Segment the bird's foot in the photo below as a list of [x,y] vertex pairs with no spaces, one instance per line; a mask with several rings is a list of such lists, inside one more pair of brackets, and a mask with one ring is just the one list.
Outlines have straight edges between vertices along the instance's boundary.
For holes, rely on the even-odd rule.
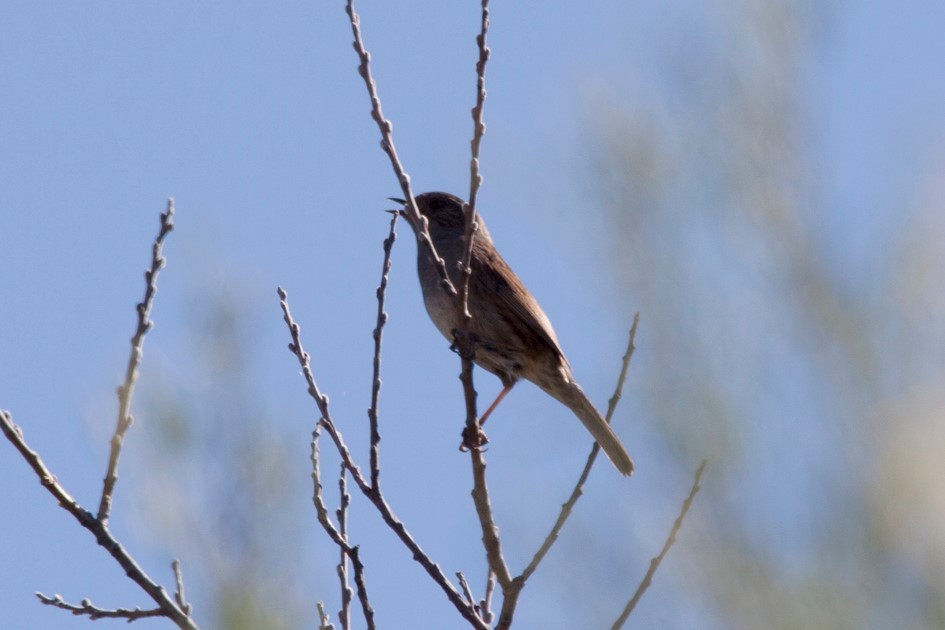
[[489,441],[486,434],[478,421],[471,426],[467,425],[462,432],[462,442],[459,448],[460,451],[465,452],[471,450],[481,450]]
[[453,341],[450,346],[450,350],[454,352],[464,359],[475,360],[475,345],[477,341],[477,337],[472,333],[464,329],[452,329]]

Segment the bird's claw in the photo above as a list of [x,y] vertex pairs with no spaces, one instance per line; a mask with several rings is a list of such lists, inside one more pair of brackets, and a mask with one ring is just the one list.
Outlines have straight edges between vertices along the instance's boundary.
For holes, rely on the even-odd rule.
[[472,450],[481,450],[490,441],[478,421],[471,426],[467,425],[462,432],[462,441],[459,450],[465,452]]

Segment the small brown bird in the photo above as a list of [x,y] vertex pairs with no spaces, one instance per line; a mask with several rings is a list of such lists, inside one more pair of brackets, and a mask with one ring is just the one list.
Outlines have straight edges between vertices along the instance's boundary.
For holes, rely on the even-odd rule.
[[[475,364],[499,377],[504,387],[496,400],[480,419],[480,425],[521,377],[530,381],[568,407],[582,422],[618,470],[625,475],[633,474],[633,461],[612,428],[589,400],[572,376],[570,366],[561,349],[551,323],[536,301],[495,248],[481,216],[477,212],[478,229],[474,236],[467,305],[471,316],[468,333],[473,344]],[[427,218],[429,233],[438,254],[444,260],[450,280],[458,290],[461,277],[460,266],[465,244],[464,202],[455,196],[441,192],[428,192],[415,197],[420,213]],[[431,319],[442,334],[452,342],[459,325],[455,301],[441,285],[440,277],[432,257],[418,243],[418,273],[426,308]],[[416,236],[418,228],[401,209],[398,214],[407,218]],[[391,199],[404,205],[404,199]]]

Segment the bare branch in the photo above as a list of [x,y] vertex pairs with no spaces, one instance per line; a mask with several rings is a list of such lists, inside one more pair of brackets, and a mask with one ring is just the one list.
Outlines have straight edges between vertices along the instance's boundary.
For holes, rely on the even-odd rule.
[[182,611],[189,615],[192,613],[192,607],[186,600],[184,589],[183,578],[180,561],[176,559],[172,563],[172,567],[175,577],[176,590],[175,593],[175,600]]
[[703,459],[695,474],[695,478],[689,494],[684,501],[679,515],[675,521],[660,553],[650,561],[650,566],[643,579],[625,608],[612,627],[613,630],[619,630],[624,624],[638,602],[651,583],[653,576],[664,558],[675,541],[684,519],[696,495],[700,489],[701,478],[708,461]]
[[491,624],[493,618],[493,614],[491,610],[492,602],[492,597],[494,593],[496,582],[495,574],[490,570],[488,573],[484,598],[479,603],[481,617],[487,624]]
[[280,303],[292,340],[287,347],[298,360],[308,387],[308,392],[315,402],[321,414],[318,426],[323,426],[332,438],[340,452],[342,460],[355,482],[364,493],[370,493],[372,489],[354,460],[342,437],[336,430],[330,414],[328,397],[320,392],[310,366],[310,356],[301,345],[300,334],[300,328],[292,318],[287,299],[287,293],[279,286],[277,292],[280,299]]
[[370,65],[370,54],[365,50],[360,29],[360,18],[354,8],[353,0],[348,0],[346,7],[346,12],[350,20],[354,40],[353,45],[359,59],[358,73],[364,81],[370,98],[372,107],[371,114],[378,127],[382,137],[381,147],[388,156],[406,198],[415,206],[410,185],[410,177],[405,171],[396,151],[392,135],[392,123],[384,117],[381,103],[377,90],[376,83],[373,78]]
[[506,590],[512,582],[512,576],[504,558],[498,533],[498,528],[494,521],[486,478],[486,462],[481,449],[470,449],[472,463],[474,484],[472,495],[482,531],[482,540],[485,548],[490,570],[496,575],[499,585]]
[[485,131],[483,120],[483,109],[486,96],[485,83],[485,69],[490,53],[486,40],[489,24],[488,0],[482,0],[480,32],[476,39],[479,51],[479,57],[476,65],[477,83],[477,96],[476,103],[471,112],[474,124],[473,137],[471,141],[470,190],[468,200],[464,207],[466,243],[462,261],[458,307],[460,321],[468,322],[471,317],[467,302],[473,244],[478,226],[475,220],[477,195],[482,182],[479,161],[481,141]]
[[317,610],[319,617],[319,626],[318,630],[335,630],[334,625],[330,621],[330,615],[325,610],[324,603],[320,601],[317,604]]
[[351,559],[354,570],[354,578],[360,602],[368,630],[375,630],[374,611],[369,602],[364,575],[365,575],[365,568],[363,563],[360,558],[360,550],[358,546],[352,546],[346,553]]
[[[362,493],[376,508],[384,521],[410,551],[413,557],[440,587],[460,614],[476,628],[488,628],[478,617],[474,608],[470,607],[445,575],[440,567],[430,559],[410,534],[403,523],[398,519],[378,488],[374,488],[366,481],[337,428],[331,418],[328,407],[328,398],[320,393],[311,371],[309,354],[302,348],[299,325],[293,320],[288,304],[286,292],[280,287],[278,291],[285,321],[289,329],[292,340],[289,347],[299,362],[308,385],[309,393],[315,401],[322,415],[317,425],[326,430],[336,446],[343,464]],[[357,547],[349,546],[348,551],[356,571],[357,583],[357,566],[360,561]]]
[[460,379],[463,385],[466,408],[466,423],[463,435],[463,444],[469,448],[473,477],[473,488],[471,493],[482,533],[482,540],[490,570],[497,578],[504,591],[511,585],[512,577],[503,555],[497,526],[494,520],[486,477],[486,463],[484,453],[480,444],[481,430],[476,409],[476,394],[473,382],[472,350],[468,336],[457,330],[455,345],[462,359]]
[[456,575],[462,589],[464,595],[471,606],[475,606],[476,604],[475,598],[467,581],[464,574],[461,572],[457,572]]
[[383,328],[387,320],[387,314],[384,310],[385,298],[389,272],[391,267],[391,253],[393,244],[396,239],[395,229],[398,216],[395,212],[392,216],[389,235],[384,242],[384,253],[381,280],[376,292],[378,305],[377,312],[376,326],[373,332],[374,345],[373,370],[371,397],[371,403],[368,413],[370,425],[370,471],[372,487],[377,488],[379,483],[379,446],[381,438],[378,427],[378,402],[381,385],[380,371]]
[[[583,489],[600,449],[599,445],[595,442],[592,447],[583,470],[569,498],[563,505],[556,522],[531,561],[520,575],[510,580],[509,584],[504,584],[499,576],[499,583],[503,590],[503,602],[496,628],[500,630],[510,627],[519,596],[527,581],[537,568],[557,539],[564,525],[570,516],[577,501],[583,493]],[[630,331],[627,349],[622,359],[622,365],[614,393],[609,402],[606,420],[610,421],[620,398],[630,362],[635,346],[635,338],[639,320],[639,313],[636,313]]]
[[66,610],[77,616],[88,616],[90,620],[96,620],[104,618],[117,618],[132,622],[140,619],[165,616],[165,612],[160,608],[145,610],[139,608],[131,609],[104,609],[94,606],[89,599],[85,599],[78,605],[66,603],[58,593],[51,598],[37,591],[36,595],[41,603]]
[[[482,538],[491,574],[496,576],[503,589],[510,587],[512,578],[502,552],[500,539],[491,506],[486,478],[486,461],[478,439],[470,439],[481,434],[476,406],[476,393],[473,381],[473,349],[467,335],[458,330],[454,343],[461,357],[461,376],[466,406],[466,428],[464,434],[464,444],[469,445],[474,485],[471,493],[482,531]],[[474,124],[473,138],[471,142],[470,191],[468,202],[464,204],[465,230],[465,246],[462,259],[460,289],[457,304],[457,320],[467,326],[471,318],[467,303],[469,283],[472,271],[471,264],[473,246],[477,229],[475,205],[478,191],[482,181],[479,171],[479,156],[481,141],[485,128],[482,118],[485,95],[485,68],[489,55],[486,39],[489,24],[488,15],[488,0],[482,0],[481,29],[477,39],[479,58],[476,65],[477,83],[477,102],[471,111]]]
[[80,524],[94,535],[98,544],[104,548],[118,563],[129,577],[143,589],[155,602],[163,613],[181,628],[196,629],[196,623],[168,595],[163,587],[153,581],[113,536],[106,526],[75,501],[46,466],[38,454],[26,444],[21,429],[13,423],[11,413],[0,409],[0,429],[11,443],[15,446],[40,479],[41,485],[53,495],[59,505],[73,516]]
[[151,266],[145,273],[146,288],[143,301],[136,306],[137,318],[137,328],[131,340],[131,350],[127,365],[124,383],[117,390],[119,401],[118,417],[115,431],[110,443],[110,454],[97,516],[103,525],[107,526],[114,488],[117,481],[117,470],[124,436],[133,422],[130,409],[135,384],[139,374],[138,370],[142,356],[144,337],[154,324],[149,318],[157,288],[157,276],[166,263],[163,253],[163,243],[166,236],[173,229],[174,201],[169,198],[166,212],[161,214],[160,230],[153,244]]
[[519,597],[525,585],[525,582],[520,575],[513,580],[509,586],[503,589],[503,599],[502,606],[499,612],[498,622],[495,626],[496,630],[508,630],[511,626]]
[[[340,550],[339,564],[337,569],[339,578],[341,593],[341,609],[339,613],[339,622],[344,630],[348,630],[350,626],[350,606],[352,591],[348,583],[348,575],[347,571],[349,555],[343,546]],[[344,540],[348,540],[347,531],[347,513],[351,497],[346,488],[346,469],[341,463],[338,482],[340,498],[339,507],[336,511],[339,527],[339,533]],[[363,606],[366,601],[361,601]]]
[[470,605],[476,610],[480,619],[488,626],[491,622],[491,614],[487,608],[491,603],[491,595],[494,588],[495,582],[491,569],[489,572],[489,579],[486,586],[487,590],[485,597],[477,603],[465,575],[461,572],[457,572],[456,575],[465,596]]
[[489,26],[489,15],[488,0],[482,0],[482,6],[480,32],[476,39],[479,51],[479,57],[476,65],[477,83],[477,101],[471,112],[474,123],[474,132],[471,144],[471,158],[470,167],[471,177],[468,203],[471,208],[475,208],[478,190],[482,182],[482,178],[479,172],[479,161],[481,141],[486,129],[482,115],[486,96],[485,81],[485,68],[490,55],[490,51],[486,39]]
[[[556,521],[540,548],[522,574],[523,578],[527,580],[536,569],[557,539],[560,532],[571,514],[575,504],[583,493],[583,488],[600,450],[599,444],[595,442],[592,447],[583,470],[568,500],[564,503]],[[634,317],[629,334],[628,344],[622,359],[621,369],[613,396],[609,400],[608,409],[605,417],[608,423],[611,421],[613,414],[620,399],[631,359],[635,349],[635,338],[640,317],[639,311]]]
[[425,248],[435,261],[440,277],[442,287],[450,296],[457,296],[457,291],[450,280],[444,261],[438,254],[428,232],[426,219],[420,215],[411,187],[410,180],[397,154],[393,139],[391,121],[384,117],[376,83],[372,75],[370,64],[370,55],[364,46],[360,29],[360,18],[354,8],[353,0],[347,0],[346,11],[352,27],[353,39],[353,46],[359,58],[358,72],[364,81],[371,101],[371,116],[378,126],[381,136],[381,147],[388,156],[406,201],[405,208],[411,222],[418,227],[418,247]]
[[635,344],[635,338],[640,318],[640,313],[636,311],[629,334],[628,346],[622,359],[622,364],[614,394],[608,401],[608,410],[606,416],[606,420],[610,423],[614,412],[618,403],[622,396],[622,392],[631,359],[636,347]]
[[[351,558],[355,572],[359,598],[368,628],[374,630],[374,614],[367,592],[366,584],[363,577],[364,567],[354,549],[349,543],[346,536],[331,522],[326,504],[324,499],[320,473],[318,440],[322,424],[318,423],[314,432],[311,447],[312,472],[313,486],[313,502],[316,509],[317,519],[331,539],[338,546],[342,553],[342,563],[339,567],[339,576],[342,580],[342,588],[343,612],[345,608],[344,600],[350,601],[350,589],[347,585],[346,570],[342,576],[342,571],[345,556]],[[345,628],[346,621],[342,618],[341,622]]]
[[[177,584],[176,602],[167,593],[163,587],[153,581],[108,530],[108,521],[114,488],[117,480],[117,469],[124,436],[133,421],[130,408],[141,359],[144,337],[153,325],[150,314],[157,289],[157,276],[166,263],[163,253],[163,241],[173,228],[174,202],[169,198],[166,211],[161,214],[160,228],[153,244],[151,266],[145,273],[146,285],[144,299],[136,308],[138,319],[136,331],[131,340],[131,352],[127,365],[124,383],[118,388],[119,404],[118,419],[115,432],[111,440],[111,449],[97,516],[84,509],[64,488],[46,466],[37,453],[26,444],[21,429],[13,423],[11,414],[0,409],[0,429],[18,450],[40,479],[41,484],[54,496],[58,504],[95,536],[96,540],[118,563],[129,577],[147,593],[158,606],[159,614],[168,617],[181,628],[196,629],[196,625],[190,617],[190,607],[184,602],[182,578],[178,564],[174,568]],[[39,597],[45,603],[70,610],[76,614],[129,617],[156,616],[152,611],[118,609],[110,611],[96,608],[87,600],[78,606],[65,603],[59,598]]]

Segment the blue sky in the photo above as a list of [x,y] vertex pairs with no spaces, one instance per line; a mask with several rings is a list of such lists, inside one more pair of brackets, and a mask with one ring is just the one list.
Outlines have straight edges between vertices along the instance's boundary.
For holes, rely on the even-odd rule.
[[[301,445],[291,469],[305,484],[307,440],[315,418],[290,355],[274,289],[284,285],[337,417],[361,424],[367,403],[374,297],[387,221],[388,196],[400,194],[373,124],[341,2],[81,3],[9,3],[0,10],[0,189],[3,201],[0,211],[0,400],[62,482],[88,508],[96,502],[115,411],[114,389],[121,380],[157,218],[169,196],[176,198],[177,220],[145,350],[137,422],[147,423],[146,399],[152,370],[168,370],[199,388],[201,376],[187,322],[198,309],[208,283],[238,294],[250,317],[251,383]],[[589,111],[602,87],[619,102],[641,100],[656,49],[684,22],[706,10],[699,2],[600,2],[555,8],[497,3],[493,10],[480,207],[501,250],[550,315],[580,381],[600,407],[610,395],[630,318],[601,297],[590,243],[574,235],[603,229],[575,183],[586,148]],[[824,7],[804,92],[816,132],[817,171],[839,226],[850,226],[846,249],[866,263],[876,235],[895,228],[897,200],[914,196],[930,165],[940,164],[945,121],[944,8],[940,2],[837,3]],[[467,191],[477,3],[361,3],[358,7],[385,110],[415,190]],[[432,498],[463,497],[445,509],[445,522],[462,519],[449,510],[466,510],[467,462],[454,451],[463,410],[453,371],[459,367],[421,308],[409,229],[400,225],[389,294],[384,404],[389,405],[389,475],[436,486],[398,497],[405,513],[421,520]],[[148,604],[92,539],[55,505],[11,447],[0,445],[1,500],[8,510],[0,525],[0,604],[8,627],[75,627],[89,622],[38,605],[35,589],[110,607]],[[494,419],[491,482],[509,489],[498,500],[504,532],[530,549],[581,464],[588,439],[569,419],[545,432],[537,420],[502,424]],[[642,471],[628,483],[601,464],[592,477],[583,526],[629,536],[635,545],[605,570],[637,580],[688,488],[685,470],[673,482],[649,478],[631,402],[615,424]],[[378,571],[378,606],[432,602],[431,618],[448,624],[452,614],[441,598],[362,506],[363,535],[388,552],[392,568]],[[127,467],[116,498],[115,533],[155,577],[169,584],[168,556],[148,541],[147,528],[122,510],[147,471]],[[448,571],[480,569],[474,529],[424,532],[431,547],[450,557]],[[538,582],[525,594],[535,598],[524,619],[553,625],[571,614],[550,584]],[[521,386],[502,405],[507,420],[532,407],[555,419],[567,416],[530,386]],[[675,596],[673,579],[658,579],[639,613],[652,621]],[[299,569],[318,600],[335,598],[331,569]],[[544,522],[532,523],[514,511],[521,492],[538,493]],[[332,552],[312,522],[304,559],[314,565]],[[455,425],[428,427],[419,420],[447,409]],[[633,502],[648,501],[652,515],[643,526],[633,521]],[[495,378],[479,375],[483,401],[499,390]],[[644,344],[630,372],[647,369]],[[135,426],[128,444],[143,436]]]

